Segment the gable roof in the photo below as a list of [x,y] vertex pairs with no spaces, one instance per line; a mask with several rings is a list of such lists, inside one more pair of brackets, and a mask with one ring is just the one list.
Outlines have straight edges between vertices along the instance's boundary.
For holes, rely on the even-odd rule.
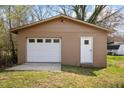
[[87,25],[93,27],[98,28],[105,31],[110,32],[114,32],[112,30],[101,27],[96,25],[85,22],[71,17],[63,15],[59,15],[57,16],[51,17],[47,19],[41,20],[43,21],[38,21],[33,23],[21,26],[14,28],[10,29],[11,32],[16,33],[20,30],[26,28],[36,25],[50,21],[54,19],[60,18],[64,18],[77,22]]

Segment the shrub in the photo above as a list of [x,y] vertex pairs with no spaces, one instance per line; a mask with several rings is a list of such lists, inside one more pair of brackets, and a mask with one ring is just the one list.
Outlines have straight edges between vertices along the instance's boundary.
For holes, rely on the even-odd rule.
[[[12,59],[12,55],[11,51],[6,49],[7,50],[3,49],[0,49],[0,68],[2,68],[9,67],[13,65]],[[16,62],[17,60],[17,53],[16,55]]]

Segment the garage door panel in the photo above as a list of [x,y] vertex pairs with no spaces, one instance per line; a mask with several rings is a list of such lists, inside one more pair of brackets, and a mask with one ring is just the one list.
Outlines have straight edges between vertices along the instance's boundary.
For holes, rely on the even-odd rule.
[[[61,60],[61,42],[57,43],[54,43],[53,40],[55,39],[51,39],[51,43],[47,43],[45,42],[40,43],[34,42],[36,43],[31,43],[27,42],[27,61],[30,62],[60,62]],[[44,40],[42,41],[45,41],[45,38],[41,38]],[[37,40],[38,39],[34,40],[37,41]]]

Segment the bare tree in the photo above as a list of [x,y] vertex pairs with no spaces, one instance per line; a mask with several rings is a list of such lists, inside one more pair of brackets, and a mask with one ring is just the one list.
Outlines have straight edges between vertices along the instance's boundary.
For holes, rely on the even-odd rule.
[[[120,12],[120,11],[124,9],[123,5],[121,8],[115,10],[109,6],[104,5],[100,5],[90,6],[91,9],[92,7],[92,11],[90,8],[90,13],[91,13],[89,16],[88,14],[89,12],[88,7],[89,9],[89,6],[87,5],[76,5],[72,6],[74,8],[72,9],[75,14],[77,19],[88,22],[89,23],[95,24],[103,27],[111,29],[115,29],[117,27],[121,24],[123,23],[124,15],[124,14]],[[88,15],[88,17],[86,16]]]
[[80,20],[85,21],[86,15],[86,11],[87,13],[86,8],[88,6],[84,5],[76,5],[72,6],[74,8],[72,9],[76,15],[76,18]]
[[52,12],[50,9],[50,6],[49,5],[45,6],[37,5],[39,6],[32,6],[32,11],[30,12],[32,12],[31,16],[33,21],[37,21],[45,19],[51,16]]
[[122,13],[121,12],[122,9],[123,11],[124,7],[122,7],[118,9],[115,10],[110,7],[106,7],[106,9],[104,9],[104,11],[99,14],[99,18],[97,19],[97,23],[96,24],[107,28],[116,29],[116,27],[118,27],[120,25],[124,24],[124,20],[123,22],[124,18],[124,14]]
[[71,16],[73,12],[72,10],[72,6],[70,5],[59,5],[57,6],[51,6],[51,10],[56,14],[62,14],[67,16]]

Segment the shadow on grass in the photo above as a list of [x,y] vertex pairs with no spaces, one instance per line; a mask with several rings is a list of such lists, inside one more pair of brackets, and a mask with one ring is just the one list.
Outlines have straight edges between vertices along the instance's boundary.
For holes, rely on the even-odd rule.
[[85,68],[77,66],[63,65],[62,66],[62,71],[67,72],[78,74],[82,75],[93,76],[97,76],[95,72],[96,71],[98,71],[102,69],[103,68]]

